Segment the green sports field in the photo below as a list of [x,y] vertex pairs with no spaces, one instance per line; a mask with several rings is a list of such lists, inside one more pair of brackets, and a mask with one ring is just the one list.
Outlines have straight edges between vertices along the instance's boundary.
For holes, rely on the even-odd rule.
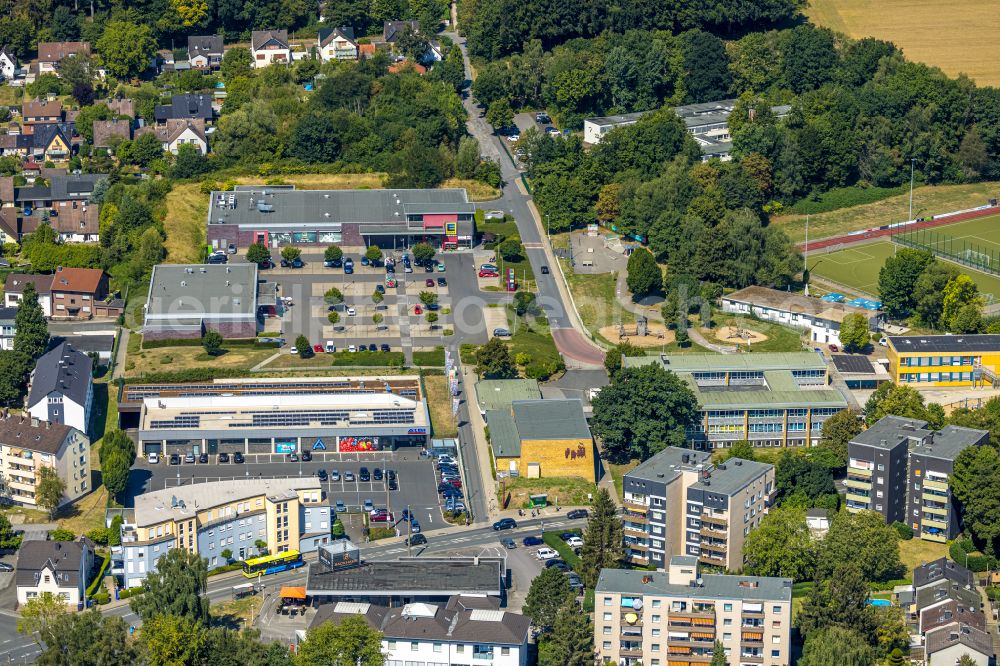
[[[876,297],[878,293],[878,274],[886,259],[893,255],[895,249],[901,247],[887,240],[850,248],[837,250],[825,254],[810,255],[808,263],[815,277],[824,278]],[[980,272],[961,265],[960,269],[971,277],[988,300],[1000,300],[1000,276]]]

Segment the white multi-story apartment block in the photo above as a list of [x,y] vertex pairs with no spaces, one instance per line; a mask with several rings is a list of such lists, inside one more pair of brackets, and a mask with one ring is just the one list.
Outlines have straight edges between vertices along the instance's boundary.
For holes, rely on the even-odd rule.
[[689,666],[710,663],[716,640],[722,643],[729,666],[783,666],[791,663],[790,647],[792,579],[779,578],[700,574],[696,557],[679,556],[671,559],[667,572],[603,569],[595,588],[594,641],[598,661],[605,664],[656,666]]

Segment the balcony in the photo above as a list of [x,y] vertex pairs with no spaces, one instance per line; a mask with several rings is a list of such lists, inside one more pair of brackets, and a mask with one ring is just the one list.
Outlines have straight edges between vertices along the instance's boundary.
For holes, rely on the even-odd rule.
[[858,489],[848,488],[846,495],[848,501],[854,501],[866,504],[870,502],[871,497],[870,493]]
[[720,554],[702,553],[699,557],[699,561],[704,564],[723,567],[727,566],[725,557]]
[[648,538],[649,535],[647,531],[626,523],[623,527],[624,536],[629,537],[629,536],[643,539]]
[[625,500],[623,503],[623,510],[628,511],[634,512],[644,515],[648,512],[648,507],[640,503],[632,502],[634,501]]
[[623,522],[633,523],[639,525],[644,525],[648,524],[648,519],[646,515],[633,512],[633,511],[626,509],[622,515]]
[[939,516],[943,520],[948,515],[948,510],[947,506],[939,503],[931,503],[924,501],[921,506],[922,511],[926,514],[932,514],[935,516]]
[[626,552],[625,555],[627,559],[630,563],[642,566],[646,566],[651,562],[648,556],[633,552]]
[[728,517],[724,516],[720,516],[704,513],[699,516],[699,517],[703,524],[702,527],[708,527],[703,523],[711,523],[723,526],[723,528],[728,528]]
[[728,532],[725,530],[713,525],[702,525],[699,531],[699,535],[709,537],[716,536],[720,536],[724,537],[728,536]]
[[764,663],[764,658],[763,654],[748,654],[740,653],[740,661],[743,663]]
[[758,646],[763,646],[763,632],[751,632],[743,631],[741,637],[741,645]]
[[947,481],[933,481],[929,479],[924,479],[923,483],[923,487],[929,489],[948,492],[949,487]]
[[921,523],[924,528],[937,528],[943,530],[947,530],[947,523],[945,519],[938,519],[924,514],[921,518]]
[[868,491],[872,490],[872,482],[870,478],[866,479],[849,476],[845,479],[845,484],[848,488],[857,489]]
[[621,648],[619,651],[619,655],[622,657],[642,657],[643,653],[641,647],[632,647],[628,648]]
[[699,542],[700,547],[704,550],[714,551],[722,553],[726,552],[728,549],[727,542],[720,540],[711,540],[705,539]]
[[628,548],[648,551],[649,549],[648,544],[643,543],[627,538],[626,538],[623,543]]

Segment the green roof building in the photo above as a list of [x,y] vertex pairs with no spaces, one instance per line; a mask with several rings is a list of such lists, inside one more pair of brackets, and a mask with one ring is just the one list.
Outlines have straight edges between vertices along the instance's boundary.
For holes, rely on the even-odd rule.
[[697,398],[702,410],[700,423],[688,430],[688,439],[698,448],[727,448],[737,441],[746,440],[756,447],[802,447],[818,445],[824,420],[849,406],[845,396],[829,384],[827,364],[819,352],[791,352],[786,353],[708,354],[681,354],[623,358],[624,367],[632,367],[653,364],[675,373],[687,383]]

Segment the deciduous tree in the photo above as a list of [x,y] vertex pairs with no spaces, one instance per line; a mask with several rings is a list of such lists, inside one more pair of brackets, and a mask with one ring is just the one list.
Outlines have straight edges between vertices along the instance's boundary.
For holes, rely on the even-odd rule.
[[16,330],[13,343],[14,351],[22,353],[29,359],[32,365],[47,349],[49,342],[49,334],[46,321],[37,297],[37,293],[33,283],[27,282],[15,317]]
[[131,79],[144,71],[151,65],[152,57],[156,54],[157,44],[148,25],[115,20],[106,24],[103,34],[96,44],[97,50],[100,53],[106,69],[113,76],[120,79]]
[[205,628],[203,624],[185,615],[160,614],[143,621],[142,638],[145,653],[150,666],[173,666],[197,663],[204,645],[205,635]]
[[222,335],[217,331],[213,329],[208,329],[202,339],[202,345],[206,353],[211,356],[215,356],[221,351],[224,340]]
[[753,575],[787,577],[797,581],[810,580],[815,572],[817,548],[806,522],[805,509],[796,507],[780,507],[771,509],[758,526],[747,535],[743,550],[746,572]]
[[837,626],[816,629],[807,635],[800,661],[800,666],[871,666],[876,663],[876,655],[874,650],[862,635],[855,631]]
[[131,609],[146,623],[152,619],[163,616],[172,616],[176,618],[184,618],[196,624],[205,625],[209,619],[209,601],[205,593],[207,582],[207,561],[195,553],[179,548],[172,548],[157,561],[156,570],[149,572],[143,582],[143,594],[133,596],[130,600]]
[[862,350],[870,343],[869,326],[868,321],[866,316],[860,313],[851,313],[844,316],[839,333],[839,337],[846,350]]
[[995,556],[998,552],[997,543],[1000,538],[1000,454],[992,444],[965,448],[956,459],[953,473],[949,479],[955,498],[961,503],[964,526],[988,554]]
[[898,578],[905,572],[900,557],[898,534],[878,513],[864,511],[856,513],[841,512],[834,516],[828,532],[819,545],[818,569],[821,576],[832,576],[839,565],[847,562],[857,568],[866,581],[884,582]]
[[626,284],[635,301],[662,289],[662,273],[651,252],[644,248],[638,248],[633,251],[628,260]]
[[419,264],[425,264],[434,258],[436,251],[434,247],[428,243],[421,242],[415,244],[411,247],[411,251],[414,261]]
[[821,446],[831,451],[838,463],[838,469],[847,467],[847,456],[848,443],[863,430],[862,423],[857,412],[850,410],[843,410],[833,415],[823,423]]
[[560,570],[553,568],[545,568],[542,573],[533,579],[524,603],[522,612],[532,620],[532,624],[539,629],[544,631],[551,628],[560,609],[571,596],[572,592],[567,578]]
[[53,467],[45,465],[38,468],[36,472],[36,487],[35,498],[37,504],[48,512],[50,518],[54,516],[62,501],[66,487],[65,482]]
[[517,376],[517,369],[508,347],[501,339],[494,337],[476,351],[477,373],[480,377],[492,379],[509,379]]
[[915,288],[917,281],[926,268],[934,262],[933,254],[928,251],[909,248],[901,248],[892,256],[887,258],[879,273],[879,296],[885,310],[889,317],[898,318],[908,315],[916,304]]
[[362,616],[355,615],[345,619],[338,624],[327,622],[311,629],[307,632],[306,639],[299,647],[297,662],[298,666],[328,666],[332,664],[352,664],[356,666],[383,666],[385,657],[381,649],[382,634],[368,624]]
[[366,249],[365,256],[372,264],[376,263],[381,261],[383,257],[383,252],[379,246],[372,244]]
[[606,454],[613,459],[637,458],[644,460],[667,446],[684,446],[686,442],[685,429],[694,424],[700,413],[696,397],[686,383],[674,374],[655,365],[621,369],[593,400],[593,430],[602,441]]

